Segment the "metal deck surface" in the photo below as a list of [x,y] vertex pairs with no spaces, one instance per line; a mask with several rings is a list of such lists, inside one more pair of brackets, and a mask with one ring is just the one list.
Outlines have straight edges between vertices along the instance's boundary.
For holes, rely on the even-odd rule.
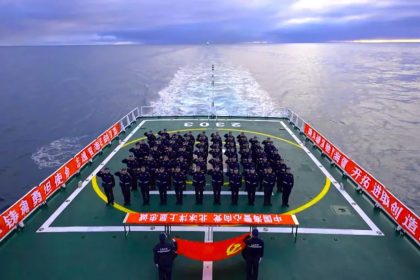
[[[132,227],[132,231],[126,239],[122,224],[126,211],[149,212],[232,212],[255,213],[292,213],[297,215],[300,223],[298,240],[295,244],[288,228],[260,228],[261,237],[265,242],[265,255],[260,266],[260,279],[420,279],[420,251],[411,241],[394,230],[395,226],[380,210],[374,208],[372,202],[364,195],[357,193],[354,186],[349,180],[343,179],[340,173],[293,129],[285,119],[223,119],[213,120],[194,118],[150,118],[137,120],[120,138],[121,143],[115,141],[75,178],[26,221],[26,228],[12,235],[0,245],[0,279],[157,279],[157,271],[153,263],[152,247],[158,242],[158,236],[164,227]],[[249,138],[256,135],[262,140],[271,137],[287,165],[291,166],[295,181],[288,208],[281,207],[281,194],[274,194],[271,207],[263,206],[263,197],[257,194],[255,206],[248,206],[245,193],[239,196],[239,206],[231,206],[229,193],[222,196],[222,205],[213,205],[213,193],[204,194],[204,205],[195,205],[194,194],[184,194],[184,205],[175,205],[175,195],[169,194],[168,205],[160,207],[158,194],[151,194],[151,205],[142,206],[140,192],[132,192],[131,208],[124,208],[122,195],[118,184],[114,190],[116,202],[115,207],[106,206],[105,199],[95,175],[104,165],[115,171],[123,166],[121,160],[129,155],[128,149],[149,130],[156,132],[164,128],[173,131],[193,131],[196,135],[201,130],[207,130],[209,134],[215,131],[225,132],[231,131],[236,135],[244,131]],[[205,264],[179,256],[175,261],[173,279],[245,279],[245,263],[240,255],[226,260]],[[172,235],[194,240],[209,238],[206,227],[173,227]],[[212,240],[221,240],[238,235],[250,229],[246,227],[222,227],[214,229]],[[209,181],[205,190],[211,191]],[[186,190],[193,190],[190,184]],[[83,184],[78,187],[79,180]]]

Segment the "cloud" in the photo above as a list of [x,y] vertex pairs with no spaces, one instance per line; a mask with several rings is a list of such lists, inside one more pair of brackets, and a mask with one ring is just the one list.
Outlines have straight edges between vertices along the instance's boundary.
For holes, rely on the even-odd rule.
[[318,22],[320,22],[324,19],[321,17],[304,17],[300,18],[294,18],[288,19],[284,21],[284,24],[288,25],[289,24],[304,24]]
[[361,5],[376,6],[380,6],[387,5],[389,1],[383,0],[379,1],[365,0],[299,0],[291,5],[291,10],[316,11],[318,12],[323,11],[328,11],[349,6]]
[[[312,40],[316,42],[332,38],[343,38],[347,35],[341,33],[347,29],[349,39],[364,39],[367,33],[364,29],[372,31],[371,36],[382,35],[388,32],[388,36],[398,37],[409,34],[420,38],[420,31],[407,24],[420,16],[420,2],[405,0],[283,0],[179,0],[74,0],[62,1],[40,0],[0,0],[0,44],[92,44],[145,43],[200,43],[208,41],[219,43],[228,43],[258,41],[282,42],[287,38],[293,41],[307,40],[306,34],[313,34]],[[381,26],[384,30],[372,30],[372,25]],[[279,38],[276,34],[288,34]]]

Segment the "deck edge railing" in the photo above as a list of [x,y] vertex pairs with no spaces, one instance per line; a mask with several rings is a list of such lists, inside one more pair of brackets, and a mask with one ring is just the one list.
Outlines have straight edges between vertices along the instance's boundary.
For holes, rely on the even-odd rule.
[[123,131],[140,117],[140,109],[137,107],[116,122],[98,137],[87,145],[79,152],[44,180],[37,186],[34,187],[2,213],[0,215],[0,243],[13,232],[25,226],[24,221],[35,211],[42,205],[46,204],[49,198],[60,189],[66,187],[66,183],[81,171],[88,163],[92,163],[95,156],[99,154],[117,138]]
[[290,109],[289,110],[289,121],[304,135],[306,139],[312,142],[314,146],[320,150],[322,155],[326,156],[332,165],[340,170],[344,177],[349,178],[353,181],[356,186],[356,190],[367,195],[374,203],[374,207],[380,209],[394,222],[396,226],[395,230],[402,233],[405,233],[420,247],[420,232],[418,228],[420,221],[418,216],[395,196],[382,183],[353,160],[324,136],[318,132],[315,128]]
[[[396,225],[396,230],[407,234],[416,244],[420,246],[419,217],[386,188],[383,184],[354,161],[301,117],[289,108],[279,108],[277,113],[259,117],[267,117],[286,118],[294,126],[317,148],[328,158],[330,162],[340,170],[344,177],[350,178],[356,185],[357,190],[365,194],[373,201],[376,208],[380,208]],[[42,205],[60,188],[65,188],[67,182],[87,164],[106,147],[128,127],[140,117],[157,117],[155,113],[150,115],[145,112],[146,108],[153,108],[153,106],[142,106],[140,110],[136,107],[118,121],[48,177],[40,184],[32,189],[0,215],[0,242],[17,229],[24,227],[24,221],[36,210]],[[222,116],[226,117],[242,117],[240,116]],[[217,117],[208,115],[207,117]]]

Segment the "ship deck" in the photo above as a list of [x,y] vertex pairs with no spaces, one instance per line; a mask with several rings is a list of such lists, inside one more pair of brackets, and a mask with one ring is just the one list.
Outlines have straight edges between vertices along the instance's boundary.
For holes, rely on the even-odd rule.
[[[394,223],[372,204],[369,198],[357,192],[353,183],[347,179],[296,130],[285,119],[221,118],[214,120],[196,117],[180,118],[140,118],[117,139],[99,155],[50,200],[27,220],[23,229],[12,235],[0,245],[0,279],[157,279],[157,271],[153,263],[152,249],[164,227],[132,226],[132,231],[126,238],[122,222],[127,211],[146,212],[194,212],[289,213],[296,214],[300,224],[298,238],[295,244],[288,228],[260,228],[261,236],[265,243],[265,255],[260,266],[260,279],[420,279],[420,251],[412,241],[396,232]],[[133,192],[129,209],[122,206],[123,199],[118,184],[114,190],[116,202],[113,207],[106,206],[105,197],[94,175],[105,165],[114,171],[122,167],[121,160],[129,155],[128,149],[149,130],[156,132],[164,128],[173,131],[192,131],[196,134],[201,130],[206,130],[209,134],[215,131],[231,131],[236,135],[243,131],[249,137],[257,135],[260,140],[271,137],[287,165],[291,166],[295,181],[288,208],[281,207],[281,194],[275,193],[272,198],[273,207],[263,206],[263,196],[257,194],[254,206],[248,206],[245,193],[240,194],[238,206],[231,206],[229,193],[222,194],[222,205],[213,205],[210,183],[207,183],[203,205],[195,205],[194,195],[185,193],[183,205],[175,205],[175,196],[169,192],[168,205],[160,207],[158,194],[151,194],[151,205],[142,206],[140,192]],[[245,263],[240,255],[226,260],[205,264],[179,256],[175,261],[173,279],[245,279]],[[172,236],[201,241],[210,237],[206,227],[178,227],[172,227]],[[248,231],[250,227],[216,227],[210,235],[213,240],[223,240]],[[187,190],[192,190],[192,186],[188,185]]]

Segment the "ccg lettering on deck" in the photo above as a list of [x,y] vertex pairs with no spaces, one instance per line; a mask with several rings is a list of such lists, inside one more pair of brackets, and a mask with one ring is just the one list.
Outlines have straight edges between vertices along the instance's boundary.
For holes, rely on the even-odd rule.
[[358,164],[352,160],[312,127],[308,124],[305,124],[304,129],[305,135],[311,139],[316,145],[325,154],[363,189],[375,202],[379,204],[384,211],[407,233],[417,242],[420,242],[420,231],[417,229],[420,222],[418,216],[399,200],[381,183]]
[[47,199],[61,187],[74,175],[116,137],[121,133],[121,126],[119,122],[117,122],[88,145],[51,175],[40,184],[34,188],[1,214],[0,219],[0,241],[8,234],[17,227],[19,223],[29,216],[32,212],[47,201]]
[[227,128],[231,127],[232,128],[237,128],[241,127],[241,123],[239,122],[218,122],[220,121],[212,122],[196,122],[190,121],[184,123],[184,127],[204,127],[202,128],[209,127]]

